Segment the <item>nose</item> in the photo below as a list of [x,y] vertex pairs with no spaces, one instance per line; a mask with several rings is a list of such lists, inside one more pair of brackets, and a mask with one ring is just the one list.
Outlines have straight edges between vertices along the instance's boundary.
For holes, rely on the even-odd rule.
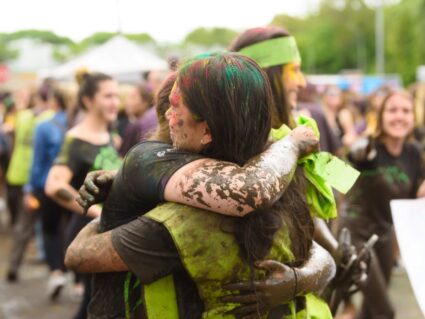
[[304,75],[303,72],[299,71],[298,74],[297,79],[297,83],[298,87],[302,88],[306,87],[306,80]]

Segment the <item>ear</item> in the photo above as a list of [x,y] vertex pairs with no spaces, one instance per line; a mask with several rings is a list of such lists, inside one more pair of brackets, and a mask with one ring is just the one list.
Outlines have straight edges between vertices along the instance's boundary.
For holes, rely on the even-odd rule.
[[84,96],[82,99],[82,103],[83,102],[85,107],[87,108],[85,109],[90,109],[92,105],[92,99],[88,98],[90,97]]
[[203,135],[201,139],[201,143],[202,145],[206,145],[212,142],[212,136],[209,127],[205,120],[205,126]]

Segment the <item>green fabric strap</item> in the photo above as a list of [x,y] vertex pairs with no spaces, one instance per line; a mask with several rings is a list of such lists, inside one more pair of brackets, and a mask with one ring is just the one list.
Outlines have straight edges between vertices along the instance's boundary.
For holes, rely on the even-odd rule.
[[[349,190],[357,179],[360,173],[356,170],[338,158],[327,152],[317,152],[299,159],[298,163],[303,166],[304,174],[310,183],[307,186],[307,192],[306,196],[311,212],[316,216],[325,219],[335,218],[337,215],[336,205],[332,187],[344,194]],[[312,128],[316,135],[320,138],[320,134],[318,130],[316,122],[311,118],[300,116],[297,120],[297,125],[304,125]],[[291,130],[285,125],[278,129],[272,129],[271,134],[272,139],[277,140],[285,137]]]
[[133,275],[131,272],[127,272],[126,279],[124,283],[124,295],[125,313],[126,319],[130,319],[131,317],[131,313],[135,311],[142,303],[142,301],[140,298],[134,306],[133,309],[130,309],[129,295],[134,290],[140,286],[140,281],[141,280],[137,279],[132,288],[130,292],[130,287],[131,279]]
[[129,296],[129,288],[132,275],[132,273],[131,272],[127,272],[126,279],[124,283],[124,293],[125,311],[126,319],[130,319],[131,311],[130,313]]
[[281,37],[260,42],[246,47],[240,50],[239,52],[253,59],[258,63],[260,67],[264,68],[278,65],[282,65],[293,62],[300,62],[301,58],[296,42],[295,38],[291,36],[287,37]]
[[146,307],[147,318],[152,319],[160,318],[175,319],[179,319],[179,315],[176,295],[173,276],[169,275],[160,279],[152,284],[144,286],[144,299]]

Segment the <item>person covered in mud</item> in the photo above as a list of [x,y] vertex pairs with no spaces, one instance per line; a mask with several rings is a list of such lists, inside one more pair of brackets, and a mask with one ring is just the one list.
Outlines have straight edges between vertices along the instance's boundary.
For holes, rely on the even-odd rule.
[[[295,163],[297,151],[290,144],[294,142],[294,136],[274,144],[261,156],[247,162],[249,158],[263,150],[270,130],[270,118],[269,107],[272,102],[268,83],[263,73],[253,61],[240,55],[228,53],[220,55],[214,55],[190,62],[180,71],[176,86],[170,99],[172,105],[169,116],[171,135],[175,149],[157,143],[153,161],[145,156],[152,150],[137,155],[137,149],[156,146],[154,142],[146,142],[138,145],[130,151],[113,183],[104,207],[103,217],[107,215],[108,206],[124,206],[123,213],[128,213],[128,202],[134,201],[133,205],[141,205],[140,193],[142,189],[158,203],[164,199],[169,200],[177,196],[181,202],[193,201],[195,205],[203,207],[208,203],[210,211],[217,208],[226,209],[225,213],[240,216],[257,209],[252,218],[243,223],[242,220],[199,211],[195,213],[207,215],[229,224],[229,230],[224,232],[216,228],[210,230],[225,238],[238,259],[239,249],[232,234],[236,232],[242,246],[248,247],[246,241],[263,242],[254,259],[246,255],[246,261],[237,260],[247,272],[254,261],[266,257],[273,242],[274,234],[289,229],[282,243],[287,245],[290,236],[297,247],[295,254],[300,265],[308,256],[313,228],[305,203],[296,184],[291,184],[292,190],[281,198],[268,215],[264,202],[281,195],[280,188],[287,184]],[[125,270],[129,268],[137,274],[143,284],[147,284],[171,273],[192,272],[184,266],[186,258],[178,254],[175,246],[183,243],[173,242],[169,232],[162,222],[154,221],[152,217],[143,216],[123,226],[101,234],[97,234],[96,224],[86,227],[67,252],[67,265],[83,271],[95,271],[100,272]],[[191,155],[193,160],[176,171],[171,164],[177,161],[177,154],[185,149],[220,159],[230,160],[238,164],[224,163]],[[200,317],[203,303],[208,308],[209,303],[218,296],[206,296],[201,293],[202,302],[179,302],[187,308],[193,307],[181,318]],[[304,290],[299,279],[297,284],[292,284],[287,292],[291,299]],[[220,284],[237,280],[250,280],[249,276],[238,278],[237,274],[215,282]],[[277,254],[275,259],[287,262],[294,258],[294,253]],[[206,241],[209,232],[199,237],[207,249],[199,249],[206,252],[214,243]],[[153,178],[156,174],[166,176],[159,184],[152,185]],[[185,86],[186,82],[191,83],[191,79],[199,79],[199,86]],[[331,272],[328,267],[319,277],[328,279]],[[199,94],[205,85],[212,89],[210,93]],[[252,306],[257,307],[255,294],[249,296]],[[250,198],[250,189],[263,192]],[[166,169],[175,172],[171,177],[163,175]],[[289,270],[288,277],[295,278],[297,271]],[[178,206],[161,211],[179,212]],[[299,209],[302,218],[290,211]],[[185,158],[181,155],[182,161],[189,162],[189,152]],[[215,255],[219,264],[224,255]],[[223,122],[223,114],[232,113]],[[229,269],[234,269],[233,261],[229,261]],[[199,227],[195,229],[208,231],[208,227]],[[241,222],[241,229],[237,232],[236,226]],[[168,166],[163,163],[172,158]],[[211,74],[208,78],[202,77],[206,73]],[[136,176],[133,167],[140,171]],[[287,153],[280,158],[284,149]],[[245,163],[244,171],[239,168]],[[217,97],[220,101],[219,105],[215,102]],[[179,300],[186,300],[180,294]],[[182,206],[190,212],[191,208]],[[185,285],[186,299],[188,289]],[[282,213],[286,216],[282,222]],[[282,249],[286,245],[277,245]],[[212,309],[204,309],[207,313]],[[165,169],[160,170],[161,164]],[[251,94],[246,96],[248,90]]]
[[[254,59],[262,68],[267,75],[270,82],[273,94],[274,102],[272,110],[272,127],[277,130],[284,124],[294,128],[296,124],[293,116],[293,112],[297,107],[299,91],[306,86],[306,81],[301,69],[301,57],[297,47],[296,40],[286,29],[274,26],[261,27],[248,29],[236,37],[229,46],[229,50],[239,52]],[[315,218],[315,227],[316,225],[315,238],[319,244],[329,251],[334,258],[338,259],[338,243],[329,230],[323,219]]]
[[[229,50],[239,52],[254,59],[262,68],[267,75],[272,89],[274,101],[272,109],[272,127],[277,130],[284,125],[293,127],[297,125],[293,115],[297,109],[298,99],[298,95],[301,89],[305,88],[306,84],[305,78],[301,70],[301,57],[297,46],[295,37],[290,34],[286,29],[274,26],[267,26],[248,29],[236,37],[229,46]],[[324,219],[331,218],[324,213],[314,216],[315,228],[315,232],[314,237],[315,241],[329,251],[335,260],[338,266],[345,261],[356,256],[356,252],[350,246],[340,245],[331,232]],[[367,277],[367,267],[368,253],[363,258],[363,260],[357,259],[356,264],[360,266],[353,272],[353,276],[349,279],[354,286],[361,286]],[[336,278],[343,272],[338,271]],[[343,247],[350,247],[349,251]]]
[[420,152],[416,145],[409,140],[414,128],[414,105],[412,96],[407,91],[389,91],[383,100],[378,112],[376,129],[373,135],[363,138],[353,145],[349,158],[353,164],[361,173],[360,179],[347,195],[347,212],[342,221],[342,225],[349,228],[352,234],[354,244],[360,246],[373,234],[377,234],[379,238],[374,250],[376,258],[372,258],[370,276],[363,290],[364,298],[358,318],[394,318],[395,312],[388,295],[388,288],[393,267],[396,261],[393,244],[393,223],[391,215],[390,200],[395,199],[425,197],[424,169]]
[[[271,85],[274,101],[272,112],[272,128],[278,129],[285,125],[292,127],[296,126],[297,121],[294,117],[298,110],[298,96],[300,92],[306,85],[306,81],[301,69],[301,57],[297,47],[296,40],[286,29],[274,26],[267,26],[248,29],[236,37],[229,46],[229,50],[239,52],[254,59],[262,68],[267,75]],[[357,258],[358,254],[351,245],[340,245],[334,237],[325,221],[333,217],[328,216],[324,209],[319,215],[315,209],[311,207],[311,211],[314,216],[315,228],[314,239],[322,246],[331,253],[338,267],[336,275],[331,288],[324,297],[327,299],[332,293],[336,287],[340,288],[345,285],[359,287],[363,285],[367,277],[369,254],[364,254],[362,258]],[[345,262],[356,257],[350,277],[343,276]],[[331,305],[334,310],[335,305]]]

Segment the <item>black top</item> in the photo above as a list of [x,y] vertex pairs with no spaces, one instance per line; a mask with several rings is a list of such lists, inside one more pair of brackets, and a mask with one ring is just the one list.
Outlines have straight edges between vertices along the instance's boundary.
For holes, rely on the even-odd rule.
[[[162,277],[165,273],[174,272],[175,277],[178,302],[182,305],[180,312],[188,313],[187,307],[194,307],[193,300],[199,299],[195,285],[189,278],[181,264],[176,248],[167,230],[160,224],[143,217],[137,217],[146,213],[163,200],[163,195],[166,184],[175,171],[189,162],[200,158],[199,155],[174,149],[166,143],[147,141],[134,146],[128,153],[113,182],[108,198],[104,204],[101,218],[100,231],[105,231],[127,224],[112,231],[112,238],[115,249],[129,267],[139,278],[142,284],[151,283]],[[124,283],[128,273],[122,272],[118,273],[97,274],[93,275],[93,288],[92,299],[88,309],[89,318],[125,318]],[[131,310],[140,298],[140,290],[136,289],[131,291],[129,303]],[[145,318],[141,311],[142,307],[137,307],[132,316],[136,318]],[[194,303],[199,309],[200,301]],[[159,268],[158,256],[162,262]],[[180,318],[191,318],[186,315]],[[135,282],[134,277],[130,286]],[[146,238],[143,234],[150,234]]]
[[194,160],[201,158],[201,156],[185,151],[175,149],[167,143],[148,141],[136,145],[127,154],[117,174],[113,183],[107,199],[104,204],[101,220],[101,231],[109,230],[130,221],[154,208],[156,205],[164,200],[163,195],[165,187],[169,179],[178,169]]
[[64,140],[60,153],[53,163],[56,165],[65,165],[73,172],[73,176],[69,184],[77,190],[81,187],[88,172],[95,170],[105,169],[109,170],[118,168],[121,162],[121,160],[117,152],[111,143],[96,145],[80,139],[68,136]]
[[419,151],[414,144],[406,143],[403,148],[400,156],[394,156],[390,154],[382,143],[377,143],[375,148],[376,152],[376,156],[371,160],[353,162],[354,167],[361,172],[360,177],[352,189],[347,195],[347,212],[346,221],[351,230],[362,238],[366,240],[374,233],[382,236],[386,234],[391,230],[393,225],[390,207],[390,200],[395,199],[402,199],[415,198],[418,189],[424,177],[423,165]]
[[[111,142],[97,145],[74,137],[66,136],[60,152],[58,156],[54,161],[54,165],[62,165],[66,166],[72,171],[73,175],[70,182],[70,185],[77,190],[81,187],[87,174],[88,173],[93,170],[108,169],[117,169],[121,163],[121,159]],[[69,245],[78,233],[91,219],[90,217],[77,214],[73,214],[67,228],[66,244]]]

